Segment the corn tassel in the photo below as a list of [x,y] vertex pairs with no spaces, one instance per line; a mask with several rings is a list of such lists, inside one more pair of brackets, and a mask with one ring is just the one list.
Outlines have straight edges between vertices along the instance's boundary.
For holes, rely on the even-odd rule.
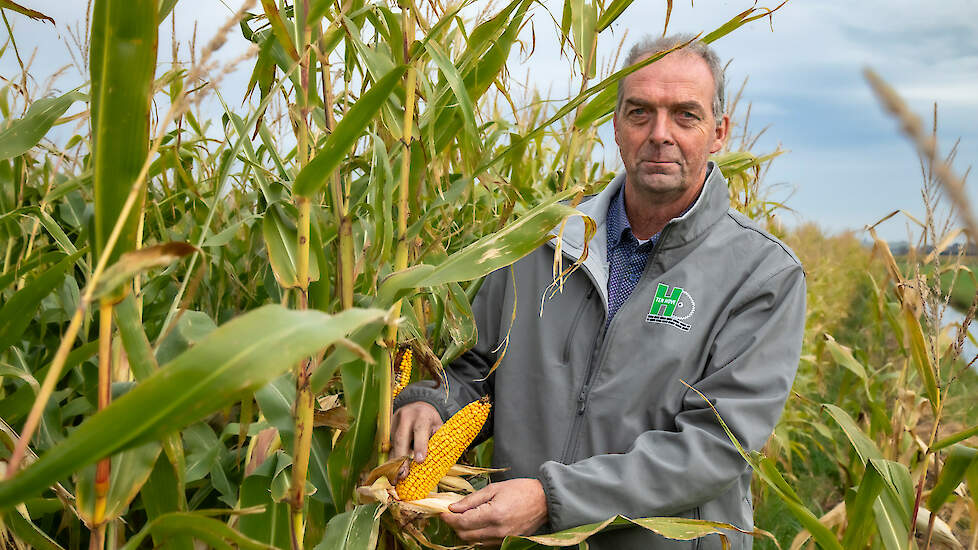
[[491,406],[488,397],[484,397],[479,400],[468,404],[441,426],[429,440],[427,455],[424,461],[420,463],[412,462],[408,476],[396,485],[398,497],[402,500],[417,500],[425,497],[433,490],[479,433],[487,419]]

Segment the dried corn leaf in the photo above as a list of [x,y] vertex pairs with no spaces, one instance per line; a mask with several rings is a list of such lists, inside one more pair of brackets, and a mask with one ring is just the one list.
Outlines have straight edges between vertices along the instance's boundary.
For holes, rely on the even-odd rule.
[[469,482],[462,478],[457,476],[446,475],[438,482],[438,488],[453,492],[474,493],[475,489]]
[[362,502],[378,502],[396,509],[400,512],[408,512],[419,517],[430,517],[449,512],[448,506],[462,499],[464,495],[448,492],[431,493],[425,498],[412,501],[402,501],[397,498],[396,490],[387,478],[381,474],[372,484],[358,487],[357,492]]
[[[964,546],[961,543],[954,535],[951,529],[947,523],[939,517],[935,517],[932,532],[933,539],[940,543],[957,550],[963,550]],[[924,534],[928,532],[928,527],[931,517],[931,513],[924,506],[919,507],[916,522],[916,529],[919,534]]]
[[387,479],[389,486],[396,482],[397,474],[409,457],[405,456],[404,457],[394,458],[375,468],[368,474],[365,485],[373,485],[378,479],[382,477]]
[[314,427],[329,427],[344,431],[349,429],[351,422],[351,418],[345,407],[336,407],[326,411],[314,411]]
[[454,476],[463,476],[480,475],[484,474],[504,472],[508,470],[508,468],[486,468],[459,464],[455,464],[448,471],[447,475]]
[[340,406],[340,398],[338,394],[327,394],[317,398],[317,402],[320,409],[324,411],[328,411],[336,407]]

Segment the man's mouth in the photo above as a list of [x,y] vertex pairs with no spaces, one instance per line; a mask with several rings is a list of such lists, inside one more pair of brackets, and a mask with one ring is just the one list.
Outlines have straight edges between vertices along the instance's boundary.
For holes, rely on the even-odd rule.
[[675,167],[679,165],[678,161],[664,160],[641,160],[640,164],[644,165],[648,168],[653,169],[667,169],[671,167]]

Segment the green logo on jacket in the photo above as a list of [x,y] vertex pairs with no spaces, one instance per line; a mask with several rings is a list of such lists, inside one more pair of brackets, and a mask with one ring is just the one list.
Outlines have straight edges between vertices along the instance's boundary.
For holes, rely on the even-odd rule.
[[690,331],[691,325],[685,322],[690,318],[695,310],[695,303],[691,295],[684,289],[677,286],[670,289],[669,285],[662,283],[658,283],[648,316],[646,320],[648,322],[671,325],[684,331]]

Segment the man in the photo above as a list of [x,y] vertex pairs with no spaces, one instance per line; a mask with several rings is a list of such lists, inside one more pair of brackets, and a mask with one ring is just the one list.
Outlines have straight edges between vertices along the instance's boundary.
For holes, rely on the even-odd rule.
[[[411,385],[398,396],[394,421],[394,453],[423,460],[427,439],[443,420],[480,395],[491,394],[495,406],[484,436],[494,435],[494,465],[509,469],[486,487],[457,502],[443,518],[466,541],[496,543],[506,535],[565,529],[622,514],[628,517],[675,516],[726,522],[751,530],[750,470],[722,429],[708,403],[682,383],[687,382],[710,399],[740,442],[749,449],[761,449],[779,418],[796,372],[804,323],[805,278],[798,260],[784,245],[730,208],[726,181],[708,156],[722,148],[730,123],[723,111],[723,73],[718,57],[703,43],[695,42],[629,75],[621,82],[613,127],[625,169],[600,193],[579,207],[598,224],[585,261],[565,282],[563,292],[538,305],[552,278],[553,245],[541,247],[512,266],[489,275],[473,303],[479,337],[477,345],[447,368],[449,393],[425,383]],[[603,532],[589,540],[593,549],[722,548],[716,534],[689,543],[669,540],[637,527]],[[563,248],[565,266],[580,256],[584,243],[584,224],[576,218],[565,228]],[[629,66],[688,37],[673,37],[637,44],[625,62]],[[508,334],[509,342],[503,362],[487,380],[486,376]],[[749,536],[730,534],[734,548],[750,548]]]

